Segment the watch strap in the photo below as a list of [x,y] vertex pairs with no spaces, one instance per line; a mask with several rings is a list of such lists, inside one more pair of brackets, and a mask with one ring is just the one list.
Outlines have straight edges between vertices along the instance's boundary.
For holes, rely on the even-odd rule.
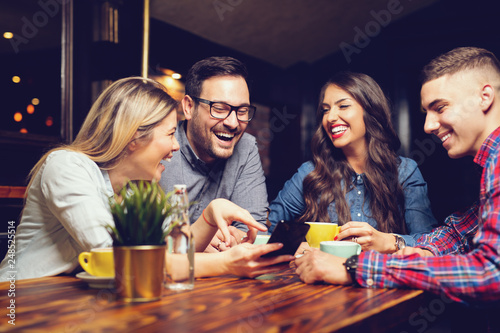
[[354,255],[350,257],[342,264],[345,266],[347,272],[350,274],[353,284],[358,285],[357,281],[356,280],[356,272],[358,265],[358,255]]

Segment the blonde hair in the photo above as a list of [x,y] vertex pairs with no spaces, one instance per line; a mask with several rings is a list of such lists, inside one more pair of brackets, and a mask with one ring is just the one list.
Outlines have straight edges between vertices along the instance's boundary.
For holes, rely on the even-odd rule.
[[176,108],[177,102],[169,96],[164,86],[153,80],[140,77],[131,77],[117,80],[101,94],[91,108],[74,142],[68,145],[64,145],[50,150],[38,161],[29,174],[30,181],[28,185],[29,190],[36,175],[45,161],[48,155],[57,150],[70,150],[84,154],[97,164],[102,169],[109,170],[114,168],[127,153],[127,145],[134,140],[149,141],[152,135],[152,130],[168,115]]

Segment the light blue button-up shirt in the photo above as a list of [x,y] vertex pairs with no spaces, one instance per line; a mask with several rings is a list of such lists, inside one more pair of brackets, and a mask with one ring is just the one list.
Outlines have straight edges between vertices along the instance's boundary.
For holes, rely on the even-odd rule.
[[[427,185],[422,176],[415,161],[400,156],[401,161],[399,168],[399,181],[403,188],[405,199],[405,210],[404,217],[409,235],[400,235],[405,239],[407,246],[414,246],[416,241],[421,235],[430,231],[437,223],[431,211],[430,204],[427,194]],[[314,162],[310,161],[301,165],[297,172],[284,186],[270,206],[269,220],[271,224],[270,232],[274,230],[275,225],[281,220],[296,220],[305,212],[306,207],[303,195],[303,180],[314,168]],[[369,195],[366,191],[363,174],[354,174],[354,186],[347,194],[346,198],[350,207],[351,219],[355,221],[367,222],[373,227],[377,229],[377,222],[371,216],[371,211],[369,205]],[[335,201],[328,206],[329,217],[332,222],[338,221],[338,216],[335,207]]]

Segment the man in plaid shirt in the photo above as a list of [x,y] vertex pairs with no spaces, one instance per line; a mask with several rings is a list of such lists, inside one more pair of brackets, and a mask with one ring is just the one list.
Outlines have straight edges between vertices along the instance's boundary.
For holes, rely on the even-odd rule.
[[444,225],[421,237],[414,248],[407,247],[393,255],[385,255],[370,250],[345,260],[319,251],[310,251],[295,261],[297,273],[305,283],[323,281],[334,284],[348,284],[355,283],[363,287],[376,288],[414,288],[445,295],[456,302],[485,305],[500,300],[500,158],[500,63],[494,54],[486,50],[472,47],[456,48],[436,58],[424,67],[421,94],[422,107],[427,114],[424,129],[426,133],[438,136],[451,158],[459,158],[467,155],[474,156],[474,162],[482,167],[479,201],[471,207],[448,217]]

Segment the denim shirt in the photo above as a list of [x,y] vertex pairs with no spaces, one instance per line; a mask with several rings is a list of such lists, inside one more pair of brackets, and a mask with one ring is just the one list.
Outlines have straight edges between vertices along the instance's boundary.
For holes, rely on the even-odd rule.
[[[399,168],[399,181],[403,188],[405,200],[405,208],[404,217],[409,235],[401,235],[406,242],[406,246],[414,246],[416,241],[421,235],[430,231],[437,223],[431,211],[430,204],[427,194],[427,185],[422,176],[415,161],[400,156],[401,161]],[[269,220],[271,224],[270,231],[274,230],[275,225],[281,220],[294,220],[302,216],[305,211],[306,207],[303,195],[303,180],[314,168],[314,162],[310,161],[301,165],[296,173],[284,186],[270,206]],[[367,222],[377,230],[377,222],[371,216],[371,211],[369,206],[370,198],[365,186],[364,174],[353,174],[354,187],[346,194],[346,199],[350,208],[351,218],[354,221]],[[332,222],[338,221],[338,216],[335,207],[335,201],[328,206],[329,217]]]

